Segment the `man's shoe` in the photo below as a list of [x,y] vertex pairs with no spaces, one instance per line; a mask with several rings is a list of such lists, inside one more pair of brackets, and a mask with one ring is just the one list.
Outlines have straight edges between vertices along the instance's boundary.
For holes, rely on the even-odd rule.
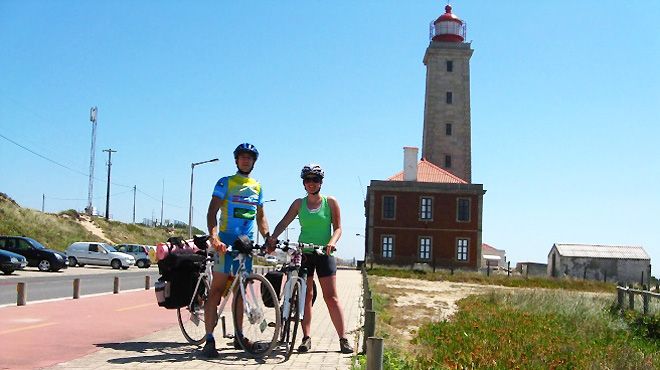
[[[234,349],[243,350],[243,346],[242,348],[237,337],[234,337],[233,341],[233,345]],[[247,348],[251,348],[253,344],[253,343],[248,340],[248,339],[244,337],[243,340],[243,342]]]
[[207,357],[208,358],[215,358],[219,357],[219,354],[216,348],[214,339],[207,339],[202,351],[203,356]]
[[303,336],[302,342],[298,348],[298,352],[304,353],[309,351],[311,348],[311,339],[309,336],[305,336],[304,338]]
[[340,344],[340,352],[344,354],[350,354],[354,352],[353,348],[351,347],[347,338],[341,338],[339,342]]

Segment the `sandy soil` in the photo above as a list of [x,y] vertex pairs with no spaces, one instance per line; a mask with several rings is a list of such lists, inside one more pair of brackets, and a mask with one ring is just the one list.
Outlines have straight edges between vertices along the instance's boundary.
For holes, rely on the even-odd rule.
[[499,286],[487,286],[475,284],[440,281],[428,281],[396,278],[390,277],[374,277],[369,279],[374,284],[381,286],[386,293],[394,302],[397,323],[396,326],[400,331],[402,324],[405,329],[401,334],[408,340],[412,339],[414,333],[418,328],[418,324],[430,321],[440,321],[448,319],[456,312],[457,308],[456,302],[461,299],[473,294],[483,294],[494,290],[511,289]]
[[80,220],[77,221],[87,230],[96,236],[102,239],[106,242],[113,244],[114,244],[112,240],[108,239],[104,234],[102,229],[94,224],[88,216],[82,215]]

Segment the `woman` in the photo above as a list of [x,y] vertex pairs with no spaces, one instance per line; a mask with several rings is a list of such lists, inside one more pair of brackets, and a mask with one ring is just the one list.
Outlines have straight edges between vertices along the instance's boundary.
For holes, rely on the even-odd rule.
[[[294,219],[298,216],[301,228],[299,242],[316,244],[325,246],[325,254],[305,253],[302,265],[308,269],[307,287],[312,287],[315,270],[318,275],[321,288],[330,316],[339,337],[340,347],[340,353],[352,353],[353,349],[345,335],[345,326],[343,314],[338,298],[336,284],[336,260],[330,253],[336,249],[336,244],[341,235],[341,221],[340,210],[337,200],[331,196],[321,196],[320,191],[324,176],[324,170],[317,164],[310,164],[303,167],[300,175],[307,195],[303,198],[297,199],[292,203],[286,214],[278,224],[267,242],[272,252],[279,236]],[[311,348],[310,330],[312,315],[312,301],[313,289],[307,289],[304,317],[302,323],[303,336],[302,343],[298,348],[298,352],[308,352]]]

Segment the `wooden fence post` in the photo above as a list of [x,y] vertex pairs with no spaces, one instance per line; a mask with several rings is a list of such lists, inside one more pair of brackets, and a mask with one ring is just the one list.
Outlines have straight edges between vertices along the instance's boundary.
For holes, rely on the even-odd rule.
[[80,280],[79,278],[75,278],[73,281],[73,299],[79,299],[80,295]]
[[24,282],[21,282],[17,283],[17,305],[20,306],[24,306],[26,303],[26,283]]
[[511,276],[510,261],[507,261],[507,276],[509,277]]
[[383,369],[383,338],[370,337],[367,339],[366,346],[367,370],[379,370]]
[[643,304],[643,311],[644,315],[647,315],[649,311],[649,305],[650,293],[645,289],[643,293],[642,292]]
[[629,295],[629,309],[634,310],[634,295],[633,291],[629,289],[628,293]]
[[618,307],[622,312],[624,309],[624,288],[620,286],[617,286],[617,303]]
[[113,294],[118,294],[119,292],[119,277],[115,276],[114,278],[113,287]]

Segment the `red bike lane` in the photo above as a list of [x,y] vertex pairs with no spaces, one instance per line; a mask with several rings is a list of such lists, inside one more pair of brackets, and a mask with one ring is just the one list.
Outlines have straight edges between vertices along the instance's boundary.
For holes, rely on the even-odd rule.
[[[121,342],[136,338],[177,325],[176,310],[168,310],[157,306],[154,290],[137,291],[56,301],[0,308],[0,369],[31,369],[47,367],[84,356],[101,348],[96,344]],[[186,342],[182,335],[181,341]]]

